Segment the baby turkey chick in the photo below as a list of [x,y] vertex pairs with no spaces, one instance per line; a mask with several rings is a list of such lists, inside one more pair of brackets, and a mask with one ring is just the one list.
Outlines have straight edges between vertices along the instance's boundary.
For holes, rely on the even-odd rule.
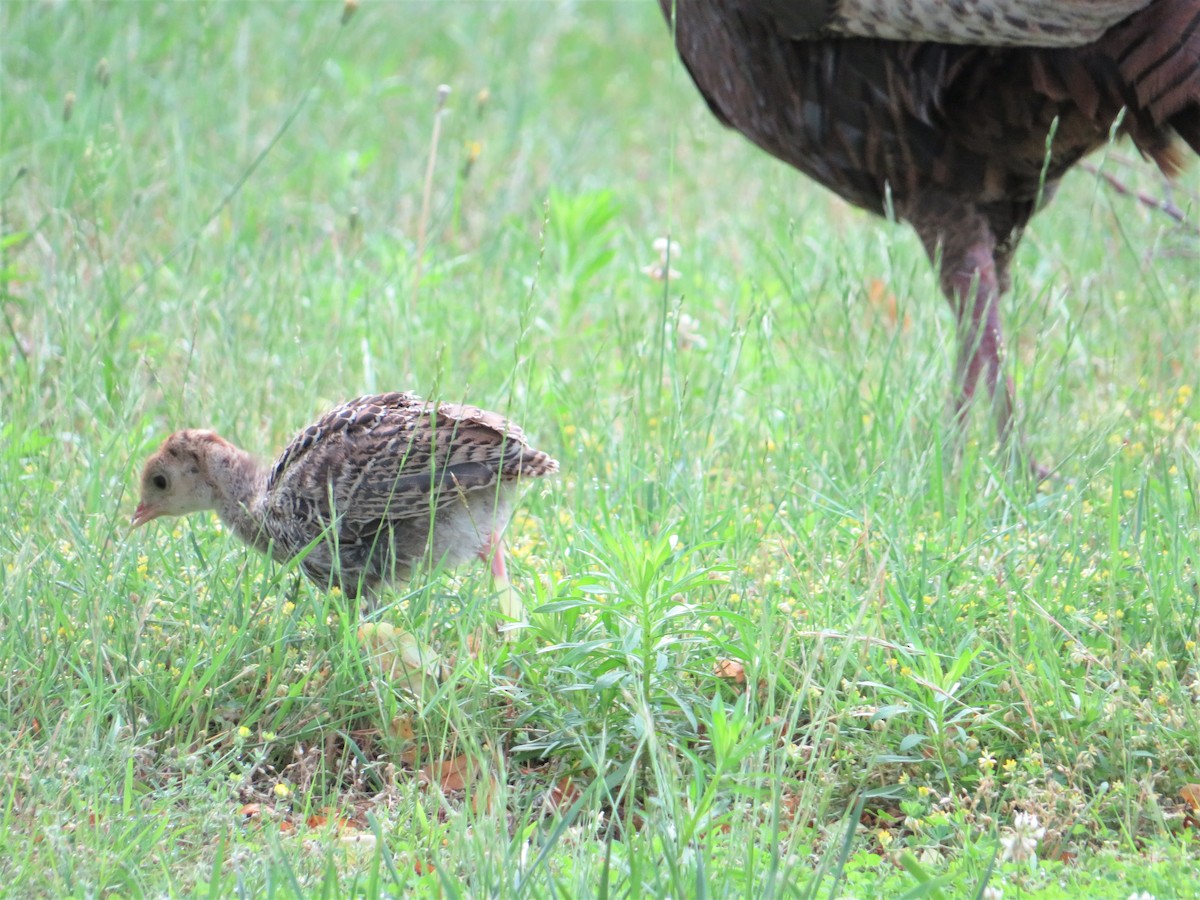
[[[334,409],[294,438],[270,468],[210,430],[184,430],[172,434],[148,460],[142,473],[141,498],[132,520],[134,529],[158,517],[212,509],[243,541],[283,562],[299,556],[303,572],[319,587],[337,586],[348,596],[372,602],[381,583],[406,580],[423,560],[454,565],[475,556],[489,560],[502,596],[511,602],[500,533],[508,520],[517,480],[552,474],[559,466],[550,456],[529,446],[521,429],[497,414],[466,405],[430,403],[408,392],[358,397]],[[518,601],[504,612],[512,618],[524,618]]]

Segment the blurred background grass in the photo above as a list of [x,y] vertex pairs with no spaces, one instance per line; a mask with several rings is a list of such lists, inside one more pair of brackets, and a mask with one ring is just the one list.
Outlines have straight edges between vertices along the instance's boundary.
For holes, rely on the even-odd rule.
[[[18,892],[58,894],[326,884],[343,891],[425,883],[411,860],[435,866],[444,891],[594,892],[601,870],[618,890],[684,894],[706,878],[723,891],[814,890],[836,877],[867,894],[916,876],[870,862],[907,851],[963,889],[978,884],[1014,811],[1036,811],[1048,831],[1041,870],[1004,869],[1027,892],[1109,871],[1109,862],[1065,869],[1073,856],[1152,839],[1170,865],[1130,867],[1131,884],[1171,889],[1184,804],[1177,792],[1197,777],[1197,401],[1200,326],[1196,237],[1077,170],[1025,238],[1005,312],[1012,365],[1035,453],[1061,470],[1041,491],[1010,477],[979,414],[961,460],[944,447],[954,325],[914,235],[853,210],[716,125],[675,60],[654,3],[366,3],[343,28],[338,3],[18,3],[0,5],[0,270],[6,343],[0,389],[4,707],[6,877]],[[417,581],[383,613],[443,651],[453,671],[434,697],[397,690],[360,656],[352,615],[283,568],[246,553],[207,516],[127,535],[139,464],[169,430],[204,425],[267,457],[330,404],[365,391],[404,389],[507,411],[563,464],[561,477],[531,490],[512,528],[516,581],[540,612],[515,648],[496,640],[488,579],[474,569]],[[358,855],[332,838],[316,853],[241,823],[237,811],[252,801],[286,823],[338,805],[379,842]],[[470,758],[484,804],[420,786],[424,761]],[[1140,190],[1162,193],[1161,179],[1118,146],[1093,160]],[[422,246],[422,201],[440,85],[448,85]],[[1196,166],[1173,195],[1195,222]],[[644,271],[665,264],[653,242],[672,235],[669,284]],[[143,862],[164,840],[176,849],[157,871]],[[227,843],[256,860],[221,866]]]

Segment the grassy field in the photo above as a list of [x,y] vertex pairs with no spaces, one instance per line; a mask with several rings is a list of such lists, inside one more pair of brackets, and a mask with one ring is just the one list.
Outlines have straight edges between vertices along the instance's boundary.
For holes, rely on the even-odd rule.
[[[0,894],[7,896],[418,896],[1179,897],[1197,895],[1200,777],[1200,244],[1168,219],[1078,170],[1026,236],[1006,310],[1014,375],[1033,449],[1057,474],[1040,488],[1011,473],[980,410],[958,458],[945,431],[954,324],[914,235],[853,210],[716,125],[678,64],[654,3],[368,2],[343,26],[341,3],[9,3],[0,4],[0,587]],[[141,462],[173,428],[204,425],[267,457],[336,400],[396,388],[506,411],[562,463],[561,475],[532,486],[510,528],[513,578],[534,614],[514,642],[500,638],[494,589],[483,565],[433,573],[389,594],[380,621],[411,632],[443,656],[441,680],[409,691],[364,649],[351,605],[242,547],[208,514],[128,532]],[[1092,160],[1133,187],[1161,195],[1160,179],[1119,145]],[[1200,177],[1193,166],[1173,195],[1195,224]],[[668,233],[678,244],[668,263],[654,244]]]

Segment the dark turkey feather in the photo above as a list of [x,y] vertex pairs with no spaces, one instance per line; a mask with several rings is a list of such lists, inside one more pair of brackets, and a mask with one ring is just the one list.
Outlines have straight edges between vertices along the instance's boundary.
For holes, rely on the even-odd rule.
[[1148,4],[1150,0],[928,0],[759,0],[757,5],[772,17],[780,34],[795,40],[812,40],[833,37],[873,37],[894,40],[1005,46],[1077,46],[1097,40],[1105,31]]

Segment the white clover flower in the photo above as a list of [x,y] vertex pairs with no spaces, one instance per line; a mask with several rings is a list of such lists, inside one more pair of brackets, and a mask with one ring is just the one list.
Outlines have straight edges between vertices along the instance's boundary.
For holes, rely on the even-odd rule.
[[1033,857],[1036,852],[1039,841],[1044,837],[1046,829],[1042,827],[1036,815],[1022,812],[1016,814],[1009,833],[1000,838],[1002,850],[1002,860],[1007,861],[1022,862]]

